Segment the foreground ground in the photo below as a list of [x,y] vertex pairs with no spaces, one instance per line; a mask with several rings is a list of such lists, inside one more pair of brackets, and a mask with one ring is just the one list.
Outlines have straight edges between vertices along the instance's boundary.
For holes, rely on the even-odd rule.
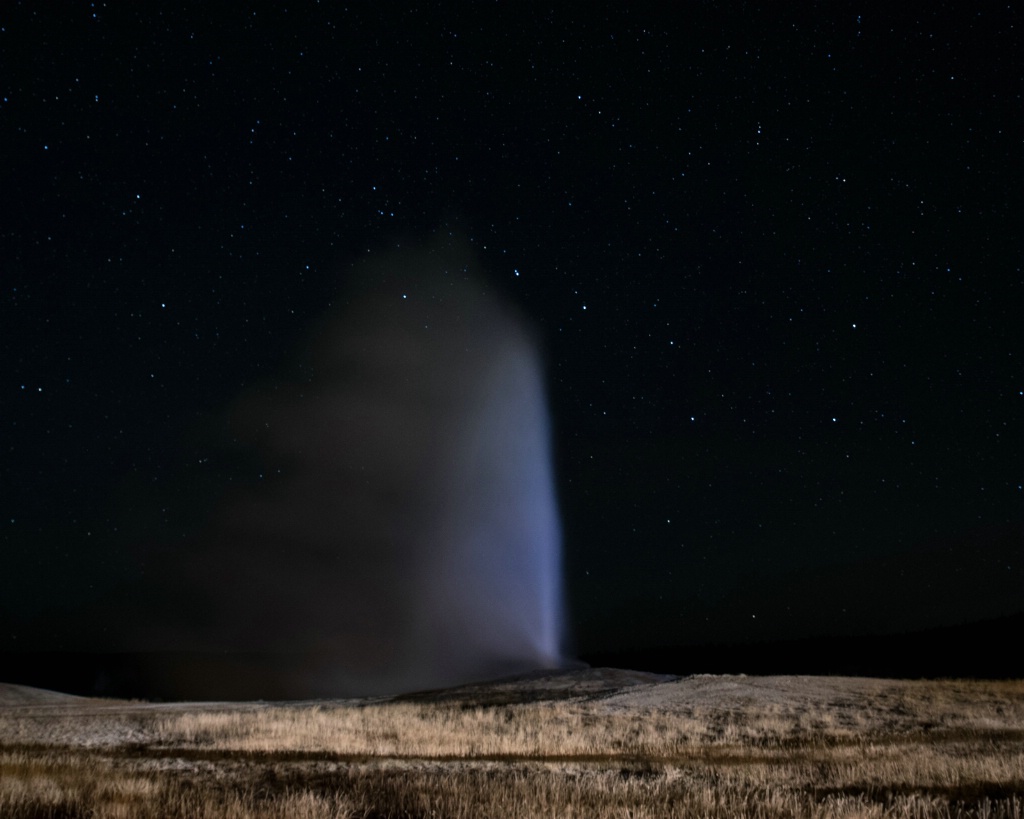
[[604,669],[592,669],[390,699],[276,703],[146,704],[75,698],[0,685],[0,816],[11,819],[43,817],[207,817],[211,819],[254,817],[697,817],[1018,817],[1024,816],[1024,681],[901,681],[852,678],[699,676],[679,679]]

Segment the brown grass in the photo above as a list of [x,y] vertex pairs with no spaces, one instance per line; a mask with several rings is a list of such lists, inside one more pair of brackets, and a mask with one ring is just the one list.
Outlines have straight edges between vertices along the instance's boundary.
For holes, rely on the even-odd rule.
[[1024,682],[915,682],[805,678],[722,678],[699,678],[559,699],[502,703],[479,693],[432,701],[156,705],[88,701],[0,709],[0,817],[224,817],[690,817],[1021,817],[1024,812]]

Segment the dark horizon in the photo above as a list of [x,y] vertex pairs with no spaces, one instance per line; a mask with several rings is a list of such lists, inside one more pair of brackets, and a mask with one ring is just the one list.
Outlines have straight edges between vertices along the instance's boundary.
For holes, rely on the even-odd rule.
[[[555,674],[580,668],[612,668],[669,675],[828,676],[903,679],[1024,679],[1024,658],[1014,649],[1024,625],[1024,613],[1002,618],[907,633],[839,637],[826,635],[773,643],[671,646],[596,652],[568,661],[563,669],[546,672]],[[0,682],[30,686],[84,696],[144,699],[154,701],[288,699],[272,687],[263,687],[242,675],[225,675],[223,670],[241,667],[261,668],[270,663],[287,664],[289,655],[205,656],[150,653],[0,652]],[[520,673],[477,676],[465,682],[484,682],[516,676]],[[185,678],[179,673],[181,668],[200,669],[204,677]],[[405,695],[420,689],[394,691]],[[336,698],[325,692],[322,698]]]

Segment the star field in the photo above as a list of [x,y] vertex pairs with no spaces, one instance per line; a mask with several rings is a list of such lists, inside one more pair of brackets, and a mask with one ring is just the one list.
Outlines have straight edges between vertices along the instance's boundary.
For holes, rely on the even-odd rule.
[[735,5],[691,8],[677,15],[623,7],[420,6],[412,11],[306,2],[279,7],[189,3],[137,8],[96,2],[60,12],[18,2],[0,18],[0,487],[0,646],[105,647],[76,618],[146,573],[151,555],[192,537],[223,491],[273,478],[257,460],[224,453],[210,427],[241,393],[275,374],[338,296],[346,273],[358,259],[446,232],[466,236],[488,272],[487,287],[515,305],[537,329],[545,359],[572,626],[581,650],[895,632],[1004,616],[1024,610],[1022,481],[1020,12],[1012,6],[939,4],[885,11],[845,4],[815,14]]

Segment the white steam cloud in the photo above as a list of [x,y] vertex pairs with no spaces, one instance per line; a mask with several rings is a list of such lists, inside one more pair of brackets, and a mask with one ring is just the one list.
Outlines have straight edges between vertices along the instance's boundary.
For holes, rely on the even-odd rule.
[[295,697],[385,693],[437,687],[562,663],[563,615],[560,530],[550,456],[549,425],[542,371],[535,343],[520,317],[491,294],[473,273],[473,255],[456,241],[438,240],[427,248],[391,253],[363,263],[343,304],[326,316],[291,376],[243,395],[231,409],[231,425],[240,441],[259,452],[269,468],[263,486],[228,497],[191,555],[180,582],[182,599],[196,602],[191,627],[169,624],[165,642],[186,653],[153,661],[170,695]]

